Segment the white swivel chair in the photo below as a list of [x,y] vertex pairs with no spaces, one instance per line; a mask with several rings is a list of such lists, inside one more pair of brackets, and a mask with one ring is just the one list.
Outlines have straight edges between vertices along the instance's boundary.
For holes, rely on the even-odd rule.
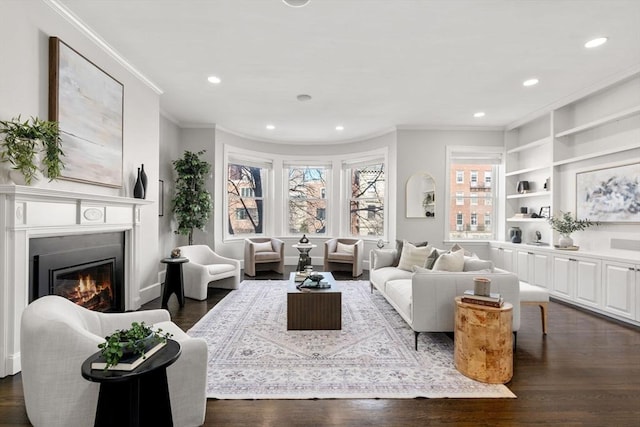
[[97,346],[104,341],[104,337],[116,330],[129,328],[132,322],[143,322],[173,334],[172,338],[180,343],[182,352],[176,362],[167,368],[167,375],[173,420],[175,426],[195,426],[204,424],[206,407],[207,345],[203,339],[190,337],[171,321],[167,310],[152,310],[123,313],[101,313],[86,309],[62,297],[51,295],[42,297],[33,302],[23,310],[21,325],[21,352],[22,380],[26,410],[29,420],[34,426],[61,427],[93,426],[97,407],[99,384],[84,379],[81,374],[81,366],[85,359],[99,350]]
[[364,245],[363,241],[359,239],[336,238],[325,241],[324,248],[324,271],[330,272],[333,271],[351,271],[353,278],[362,275],[363,271]]
[[216,253],[207,245],[180,246],[181,255],[189,259],[189,262],[182,265],[183,271],[184,295],[186,297],[198,300],[205,300],[207,297],[207,291],[208,287],[211,282],[216,282],[214,287],[229,289],[238,289],[240,282],[240,261],[222,256]]
[[281,274],[284,272],[284,242],[276,238],[245,238],[244,259],[244,273],[249,276],[255,276],[257,270],[271,270]]

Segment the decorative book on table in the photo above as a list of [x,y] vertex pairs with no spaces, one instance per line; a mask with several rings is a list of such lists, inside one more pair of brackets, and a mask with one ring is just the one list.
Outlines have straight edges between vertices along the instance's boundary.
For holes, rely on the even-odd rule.
[[308,277],[308,273],[304,272],[296,272],[294,280],[296,282],[302,282]]
[[473,290],[466,290],[463,295],[461,300],[462,302],[475,304],[493,307],[501,308],[504,302],[503,299],[499,293],[492,293],[488,296],[484,295],[476,295]]
[[[117,364],[108,368],[108,370],[129,371],[133,370],[150,358],[162,348],[166,345],[166,341],[160,342],[154,345],[144,352],[144,357],[132,352],[130,355],[123,356]],[[101,355],[96,361],[91,363],[91,369],[105,369],[107,365],[105,360]]]

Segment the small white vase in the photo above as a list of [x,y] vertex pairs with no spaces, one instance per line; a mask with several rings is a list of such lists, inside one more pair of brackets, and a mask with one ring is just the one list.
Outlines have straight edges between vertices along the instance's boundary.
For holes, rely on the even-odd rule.
[[561,248],[565,248],[572,247],[573,245],[573,239],[568,235],[561,235],[561,236],[558,241],[558,246]]

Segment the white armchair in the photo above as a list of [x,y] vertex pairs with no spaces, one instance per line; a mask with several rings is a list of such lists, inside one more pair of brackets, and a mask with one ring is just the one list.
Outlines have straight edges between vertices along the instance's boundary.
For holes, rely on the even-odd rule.
[[363,271],[364,245],[363,241],[359,239],[336,238],[325,241],[324,248],[324,271],[330,272],[333,271],[351,271],[353,278],[362,275]]
[[86,358],[98,351],[97,344],[104,342],[104,338],[115,330],[129,328],[133,321],[146,323],[173,334],[172,338],[180,343],[182,352],[177,361],[167,368],[167,375],[173,420],[175,426],[195,426],[204,424],[206,407],[207,347],[205,340],[190,337],[171,321],[167,310],[153,310],[125,313],[101,313],[88,310],[62,297],[50,295],[39,298],[24,309],[21,322],[21,349],[22,379],[26,409],[29,420],[35,426],[93,426],[95,418],[99,388],[99,384],[84,379],[81,374],[81,365]]
[[249,276],[255,276],[257,270],[272,270],[283,275],[284,269],[284,242],[276,238],[245,238],[244,259],[244,273]]
[[210,282],[217,282],[215,287],[230,289],[238,289],[240,282],[240,261],[233,259],[224,257],[216,253],[207,245],[180,246],[181,255],[189,259],[189,262],[183,264],[183,273],[184,293],[185,297],[204,301],[207,297],[207,290]]

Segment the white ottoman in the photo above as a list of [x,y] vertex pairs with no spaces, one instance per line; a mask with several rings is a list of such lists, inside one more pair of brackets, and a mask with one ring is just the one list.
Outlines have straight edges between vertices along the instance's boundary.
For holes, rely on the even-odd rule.
[[545,336],[547,333],[547,309],[549,298],[548,291],[544,288],[520,281],[520,305],[538,305],[541,311],[542,331]]

